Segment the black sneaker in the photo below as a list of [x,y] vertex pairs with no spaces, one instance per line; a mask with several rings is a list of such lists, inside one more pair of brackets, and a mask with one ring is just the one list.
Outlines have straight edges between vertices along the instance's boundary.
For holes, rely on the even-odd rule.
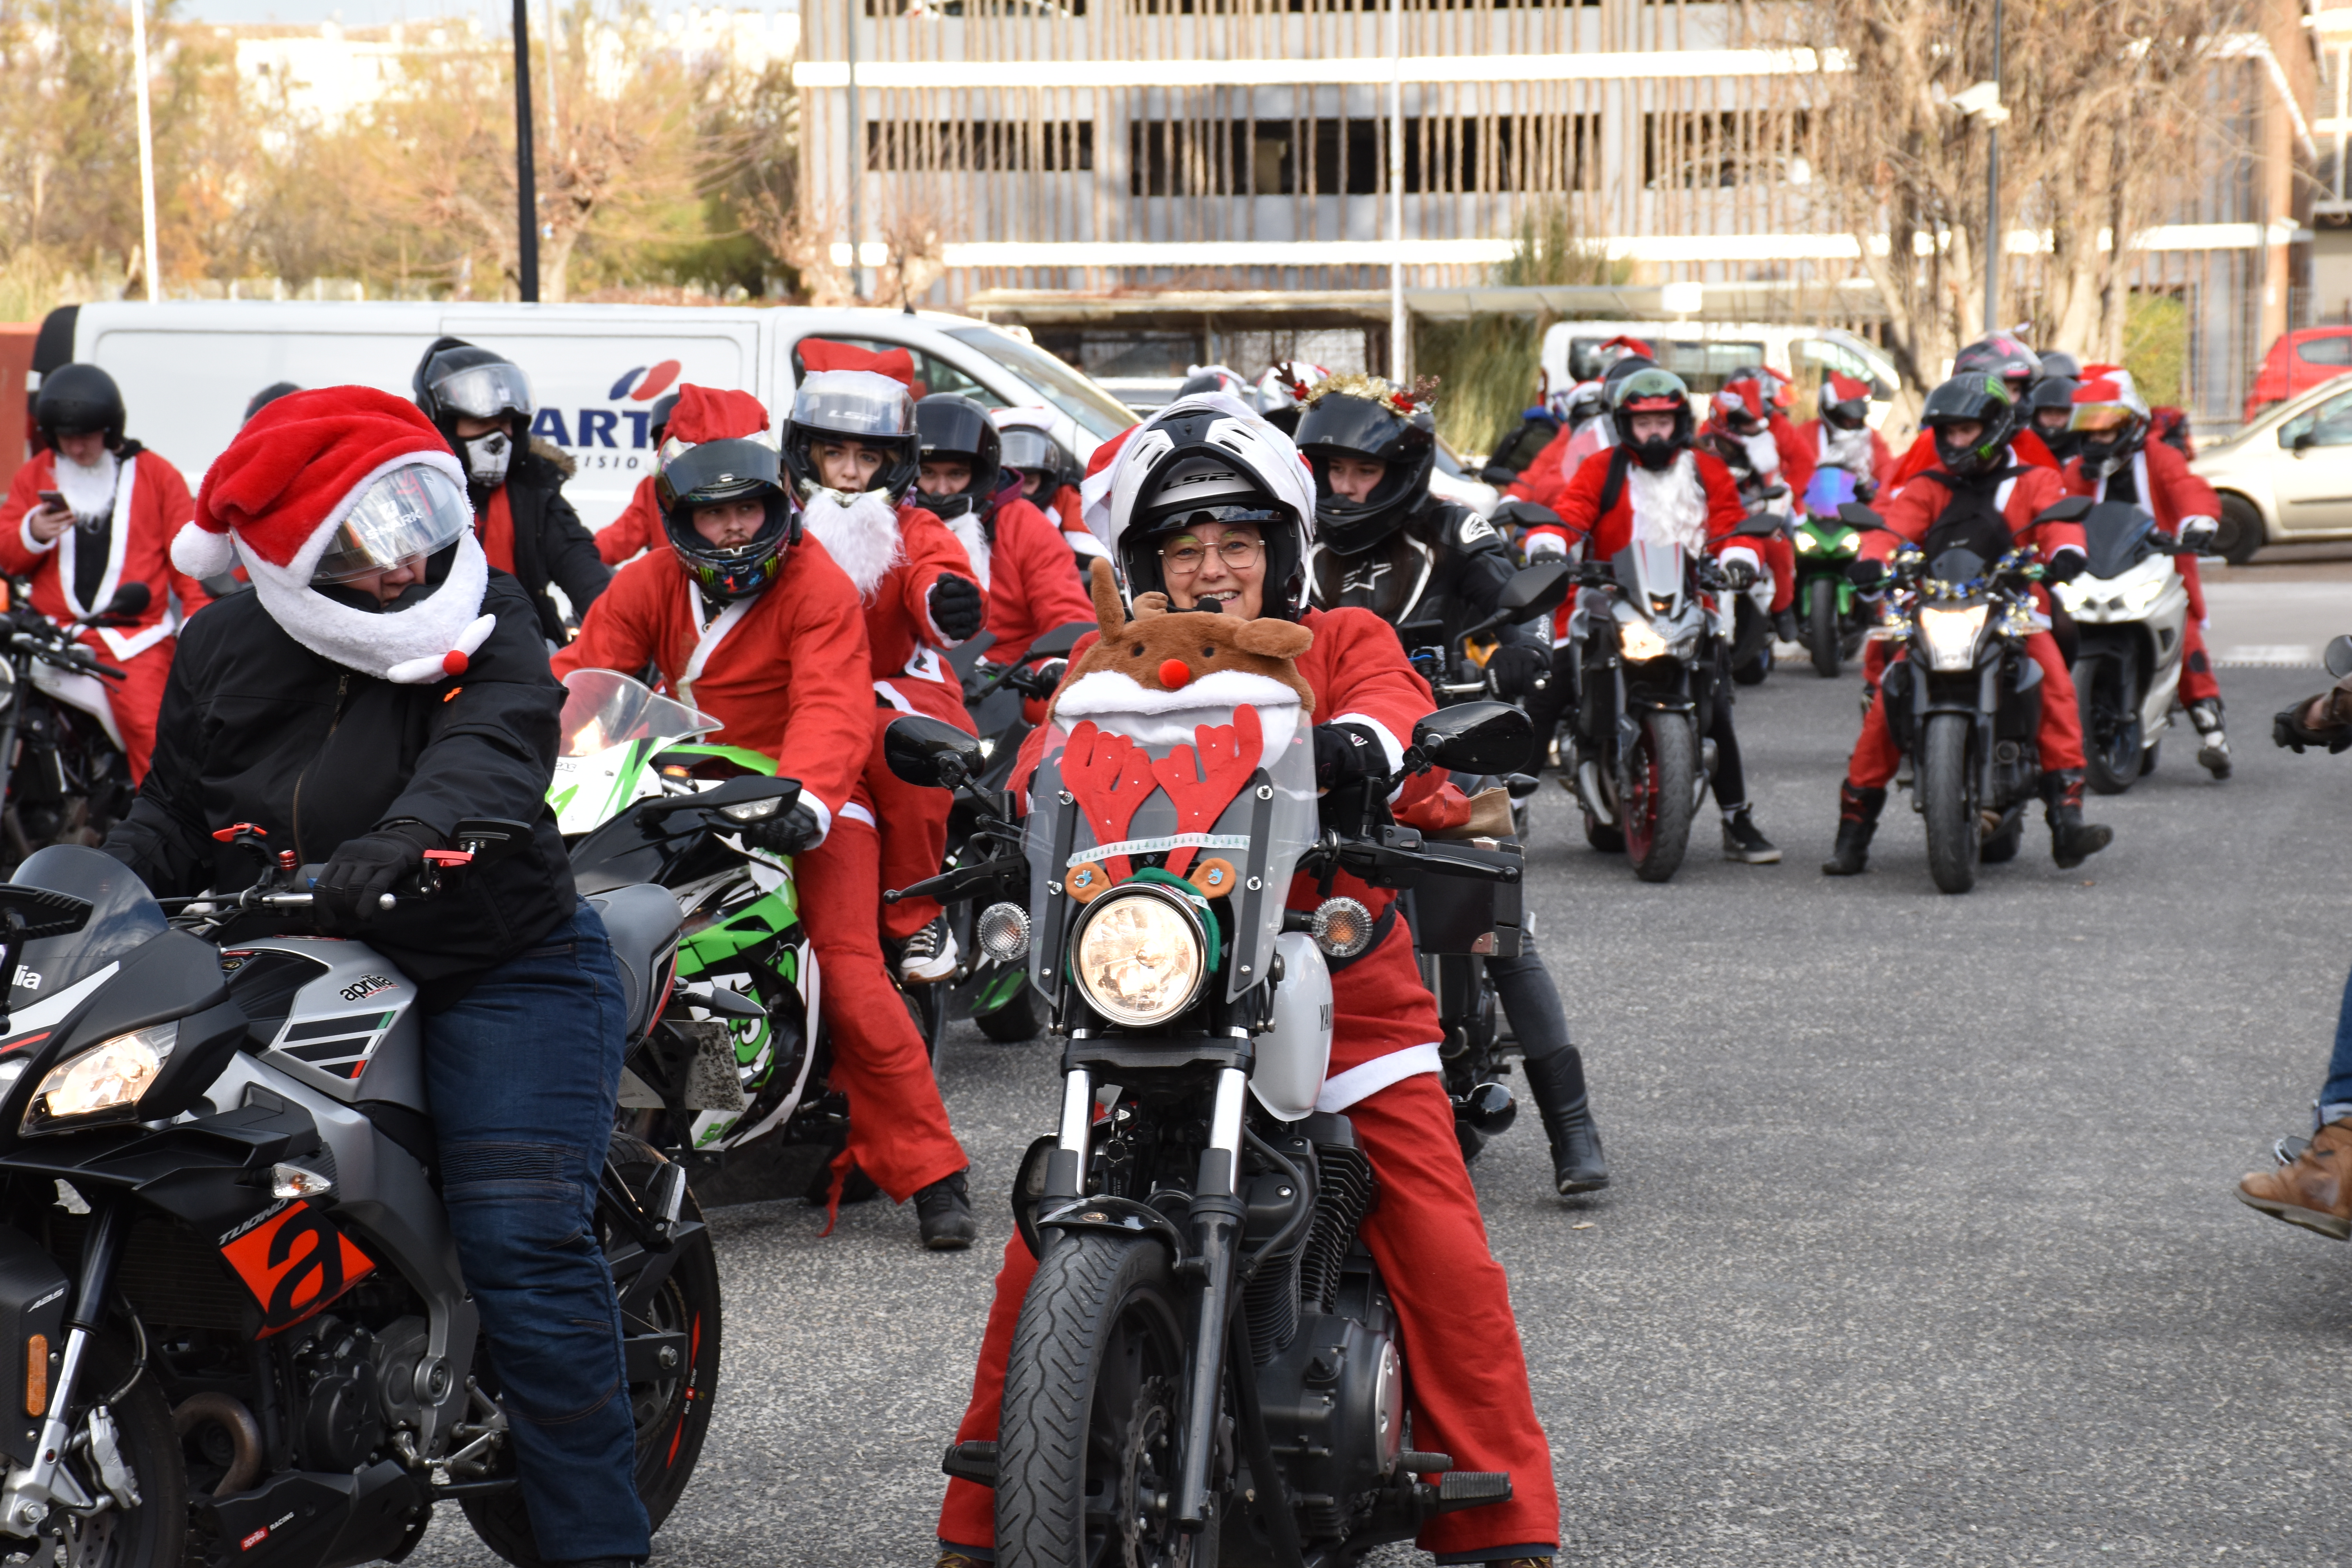
[[908,937],[899,955],[898,967],[902,983],[909,984],[931,984],[948,979],[955,973],[959,959],[958,944],[943,916],[931,921]]
[[1753,865],[1776,864],[1781,859],[1781,852],[1755,827],[1749,809],[1743,806],[1723,817],[1723,845],[1726,858]]
[[976,1227],[968,1194],[966,1173],[961,1171],[919,1190],[914,1197],[922,1246],[929,1250],[962,1250],[971,1247],[976,1238]]

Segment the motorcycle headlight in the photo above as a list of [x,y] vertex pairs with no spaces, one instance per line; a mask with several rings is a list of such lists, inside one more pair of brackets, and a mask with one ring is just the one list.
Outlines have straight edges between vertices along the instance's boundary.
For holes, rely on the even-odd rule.
[[1205,934],[1198,914],[1172,891],[1148,883],[1100,898],[1086,910],[1074,945],[1074,977],[1087,1003],[1109,1021],[1131,1028],[1172,1019],[1197,998],[1207,978]]
[[2144,616],[2152,609],[2168,586],[2167,578],[2154,577],[2127,588],[2116,599],[2115,604],[2126,615],[2131,616]]
[[28,1133],[48,1130],[58,1122],[112,1113],[117,1118],[134,1113],[138,1100],[157,1079],[177,1043],[175,1021],[110,1037],[58,1063],[44,1077],[26,1113],[23,1130]]
[[1669,643],[1646,621],[1633,619],[1619,621],[1621,650],[1624,658],[1631,662],[1643,662],[1666,657],[1670,651]]
[[1801,554],[1815,553],[1823,548],[1819,537],[1808,530],[1800,530],[1794,538],[1794,550]]
[[1859,548],[1859,533],[1850,530],[1841,533],[1828,542],[1825,548],[1831,554],[1846,555],[1856,553]]
[[1980,603],[1958,608],[1921,607],[1918,616],[1920,633],[1931,671],[1962,671],[1971,667],[1979,636],[1988,617],[1989,605]]

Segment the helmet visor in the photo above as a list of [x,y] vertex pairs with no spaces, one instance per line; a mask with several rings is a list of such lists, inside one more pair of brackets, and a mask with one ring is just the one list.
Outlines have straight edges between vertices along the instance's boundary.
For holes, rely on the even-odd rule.
[[1612,405],[1622,411],[1671,411],[1688,403],[1687,385],[1673,373],[1653,367],[1633,372],[1617,382],[1611,390]]
[[672,439],[661,452],[661,479],[679,503],[691,508],[782,488],[779,453],[768,437],[756,437],[722,439],[692,444]]
[[394,469],[373,484],[346,516],[314,568],[311,580],[316,584],[337,584],[390,569],[412,558],[432,554],[456,542],[474,522],[473,510],[463,489],[438,468],[413,464]]
[[1003,430],[1002,464],[1012,468],[1059,472],[1064,466],[1057,446],[1043,432],[1031,427],[1016,426]]
[[469,366],[454,372],[432,384],[431,393],[446,410],[472,417],[489,419],[510,414],[530,416],[535,407],[529,378],[520,366],[503,362]]
[[883,439],[903,437],[914,428],[914,401],[908,388],[895,380],[874,372],[832,371],[806,375],[795,393],[792,415],[793,424],[805,431]]
[[1396,457],[1410,420],[1371,398],[1338,395],[1325,396],[1307,407],[1296,441],[1301,449],[1319,456],[1349,455],[1385,461]]

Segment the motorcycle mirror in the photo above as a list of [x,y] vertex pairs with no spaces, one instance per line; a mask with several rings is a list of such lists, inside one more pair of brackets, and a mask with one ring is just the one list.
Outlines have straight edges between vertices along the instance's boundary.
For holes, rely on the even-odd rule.
[[1097,630],[1097,622],[1087,621],[1069,623],[1048,631],[1033,642],[1023,658],[1024,662],[1049,658],[1068,656],[1078,638],[1087,633]]
[[142,582],[131,582],[121,585],[107,605],[104,613],[110,616],[134,616],[144,614],[152,603],[152,594],[148,584]]
[[1521,708],[1499,702],[1483,701],[1461,704],[1438,710],[1419,721],[1412,730],[1412,745],[1424,762],[1459,773],[1474,774],[1504,773],[1525,771],[1534,762],[1536,741],[1533,721]]
[[1546,525],[1559,525],[1562,521],[1555,510],[1532,501],[1515,498],[1507,498],[1498,503],[1488,515],[1488,521],[1499,528],[1507,524],[1525,529]]
[[2338,635],[2327,645],[2324,654],[2324,664],[2329,673],[2340,679],[2352,675],[2352,636]]
[[1564,560],[1553,560],[1533,564],[1517,571],[1505,584],[1497,595],[1496,609],[1507,621],[1519,622],[1555,609],[1564,602],[1572,584],[1572,573]]
[[908,714],[891,721],[884,735],[884,757],[894,776],[919,786],[951,789],[979,773],[982,760],[980,740],[958,727],[940,720]]
[[1836,510],[1837,518],[1850,527],[1858,530],[1876,530],[1885,528],[1882,519],[1874,510],[1859,502],[1846,502],[1839,505]]
[[648,826],[680,811],[714,810],[772,799],[779,801],[778,811],[787,810],[797,799],[802,788],[797,780],[752,773],[738,776],[709,789],[688,795],[648,800],[637,805],[639,824]]
[[1780,514],[1767,512],[1749,517],[1734,531],[1738,535],[1769,538],[1781,532]]
[[2079,521],[2090,512],[2095,503],[2091,498],[2084,496],[2073,496],[2064,499],[2040,512],[2035,518],[2035,523]]
[[1515,481],[1517,476],[1515,471],[1502,465],[1490,463],[1482,469],[1479,477],[1482,482],[1499,488],[1507,486]]

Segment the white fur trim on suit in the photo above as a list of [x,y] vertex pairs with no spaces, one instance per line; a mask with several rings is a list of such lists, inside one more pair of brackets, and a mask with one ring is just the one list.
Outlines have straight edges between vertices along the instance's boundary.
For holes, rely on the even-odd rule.
[[1734,561],[1745,561],[1755,570],[1760,579],[1764,574],[1764,567],[1756,551],[1743,544],[1735,544],[1726,548],[1717,558],[1719,564],[1727,564]]
[[30,553],[38,554],[47,553],[58,548],[58,539],[42,541],[33,534],[29,526],[30,510],[20,522],[19,536],[21,545]]
[[1443,1073],[1444,1068],[1438,1044],[1425,1043],[1393,1051],[1326,1078],[1316,1100],[1317,1110],[1335,1114],[1379,1091],[1416,1075]]
[[1263,739],[1260,766],[1288,745],[1299,724],[1299,700],[1293,689],[1269,677],[1241,670],[1212,671],[1174,692],[1147,689],[1122,672],[1096,670],[1075,680],[1055,699],[1054,720],[1066,729],[1089,718],[1102,730],[1125,735],[1150,749],[1193,742],[1197,726],[1219,727],[1233,721],[1234,709],[1247,703],[1258,710]]
[[946,525],[962,545],[979,584],[984,595],[991,589],[991,547],[983,520],[976,512],[966,510],[955,518],[948,520]]

